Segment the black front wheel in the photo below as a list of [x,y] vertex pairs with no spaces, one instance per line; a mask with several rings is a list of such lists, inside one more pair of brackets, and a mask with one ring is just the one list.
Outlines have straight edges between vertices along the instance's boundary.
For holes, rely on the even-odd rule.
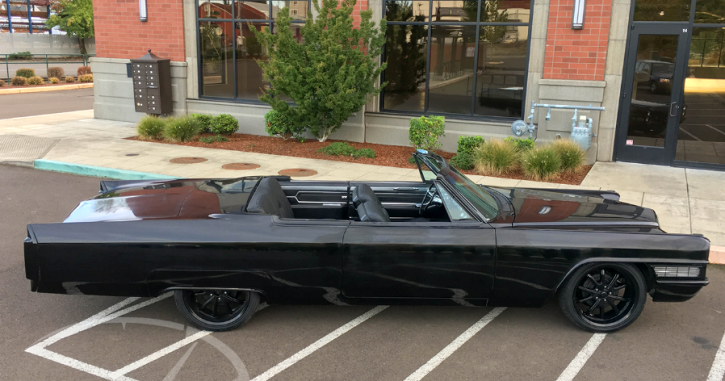
[[573,273],[559,291],[558,299],[563,312],[574,324],[588,331],[604,333],[617,331],[627,326],[639,317],[644,307],[646,300],[646,282],[640,271],[635,267],[629,264],[601,263],[593,263],[582,266]]
[[196,326],[202,329],[212,331],[226,331],[235,329],[249,320],[256,311],[260,300],[259,294],[251,291],[221,290],[203,290],[176,290],[174,295],[177,307],[184,317]]

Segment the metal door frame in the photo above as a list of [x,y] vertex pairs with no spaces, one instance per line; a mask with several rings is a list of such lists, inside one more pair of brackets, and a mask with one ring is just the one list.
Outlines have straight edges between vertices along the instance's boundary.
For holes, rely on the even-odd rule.
[[[615,134],[615,143],[614,160],[647,164],[672,165],[675,157],[678,131],[683,99],[684,83],[692,24],[686,20],[682,22],[633,22],[630,27],[625,58],[621,96],[619,108],[617,128]],[[632,89],[634,85],[638,43],[640,35],[671,35],[678,36],[677,51],[675,62],[675,72],[673,76],[670,103],[670,107],[665,136],[665,147],[637,146],[627,146],[626,141],[629,125],[629,115],[631,103]],[[672,116],[674,107],[677,108]]]

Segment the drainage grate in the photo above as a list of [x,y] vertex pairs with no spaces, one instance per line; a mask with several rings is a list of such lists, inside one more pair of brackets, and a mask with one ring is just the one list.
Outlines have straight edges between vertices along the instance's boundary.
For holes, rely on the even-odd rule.
[[260,165],[252,163],[229,163],[224,165],[223,164],[222,168],[228,170],[248,170],[255,169],[260,167]]
[[42,158],[59,139],[54,139],[22,135],[11,135],[0,135],[0,161],[31,161]]

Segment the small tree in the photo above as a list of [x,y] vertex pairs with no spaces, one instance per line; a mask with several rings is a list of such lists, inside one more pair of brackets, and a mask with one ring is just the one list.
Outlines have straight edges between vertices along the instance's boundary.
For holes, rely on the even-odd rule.
[[68,34],[79,39],[79,46],[81,54],[87,54],[85,43],[85,39],[94,37],[94,30],[93,7],[92,0],[53,0],[50,5],[56,13],[46,21],[46,25],[50,28],[57,26]]
[[[381,53],[385,41],[386,21],[382,19],[378,29],[372,21],[372,10],[362,11],[360,28],[353,28],[352,13],[356,0],[342,0],[338,7],[338,0],[322,0],[322,6],[313,1],[319,16],[315,19],[309,16],[302,30],[303,42],[299,43],[289,28],[291,19],[288,7],[280,10],[276,28],[278,34],[271,34],[268,27],[260,31],[250,26],[261,44],[268,49],[269,62],[257,61],[264,73],[264,78],[272,85],[259,97],[296,126],[309,128],[322,143],[355,112],[359,111],[370,94],[378,94],[380,90],[375,87],[376,80],[387,64],[378,66],[376,60]],[[282,93],[295,101],[293,106],[279,97]]]

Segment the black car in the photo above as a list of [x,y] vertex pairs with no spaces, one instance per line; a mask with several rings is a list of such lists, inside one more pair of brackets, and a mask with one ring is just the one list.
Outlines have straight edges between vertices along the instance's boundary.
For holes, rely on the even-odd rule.
[[251,318],[261,300],[274,304],[417,304],[540,307],[550,298],[557,298],[566,316],[579,327],[596,332],[612,332],[631,324],[643,310],[648,293],[654,301],[672,302],[690,300],[708,281],[706,274],[710,243],[701,235],[667,234],[660,228],[654,210],[618,201],[619,194],[609,191],[488,187],[475,184],[437,155],[420,150],[416,154],[422,181],[402,182],[295,181],[287,177],[248,177],[221,180],[203,179],[136,181],[102,181],[100,195],[81,203],[62,224],[28,224],[24,250],[26,273],[34,292],[131,296],[155,296],[172,290],[182,315],[203,329],[219,331],[236,328]]

